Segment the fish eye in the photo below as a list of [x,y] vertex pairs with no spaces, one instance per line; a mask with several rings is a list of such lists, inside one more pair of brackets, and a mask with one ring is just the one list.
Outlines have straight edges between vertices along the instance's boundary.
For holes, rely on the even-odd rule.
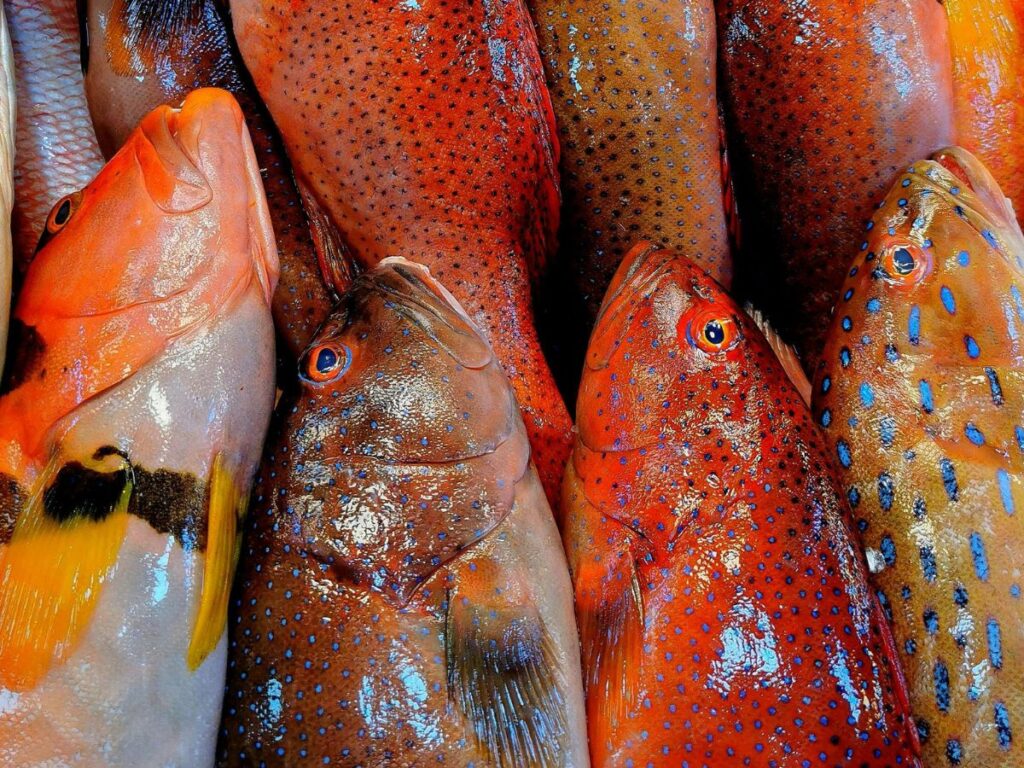
[[307,379],[318,383],[322,383],[336,379],[347,371],[351,364],[352,356],[350,349],[346,345],[329,343],[316,346],[308,354],[304,372]]
[[712,305],[692,318],[687,327],[686,335],[689,343],[706,353],[712,354],[727,350],[734,346],[740,335],[736,319],[722,307]]
[[880,260],[879,270],[880,276],[892,283],[908,285],[916,284],[925,278],[931,271],[931,260],[924,250],[913,244],[895,244],[885,249]]
[[62,198],[55,204],[47,218],[44,228],[36,248],[37,253],[58,233],[59,233],[70,220],[78,207],[81,199],[81,192],[76,192]]

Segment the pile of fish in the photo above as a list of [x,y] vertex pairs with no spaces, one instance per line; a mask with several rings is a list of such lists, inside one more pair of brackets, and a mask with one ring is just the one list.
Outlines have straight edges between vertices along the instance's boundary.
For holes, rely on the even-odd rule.
[[588,0],[3,0],[0,30],[0,768],[279,766],[518,768],[1022,768],[1024,760],[1024,237],[1016,211],[1024,211],[1024,7],[1013,0],[688,0],[610,4]]

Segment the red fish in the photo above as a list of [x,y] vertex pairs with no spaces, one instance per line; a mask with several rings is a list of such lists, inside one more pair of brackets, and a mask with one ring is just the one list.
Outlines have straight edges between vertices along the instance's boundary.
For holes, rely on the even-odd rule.
[[529,455],[529,444],[512,390],[492,350],[457,302],[423,267],[391,258],[357,279],[302,359],[299,393],[283,409],[261,470],[240,575],[219,758],[223,764],[367,766],[371,765],[524,768],[584,768],[588,765],[579,656],[568,573],[554,521]]
[[768,313],[780,332],[798,347],[808,371],[814,371],[831,311],[848,265],[843,248],[858,236],[894,175],[915,160],[948,144],[953,140],[953,97],[947,23],[942,4],[931,0],[717,0],[723,97],[730,130],[730,148],[747,246],[737,273],[746,277],[740,288]]
[[849,507],[837,493],[824,449],[806,407],[760,332],[717,283],[681,256],[642,243],[627,256],[612,282],[591,339],[577,406],[578,437],[565,482],[564,535],[574,582],[583,654],[592,760],[596,766],[777,766],[920,766],[903,678],[896,664],[891,635],[867,582],[865,564],[849,524]]
[[245,61],[283,137],[324,250],[349,252],[367,268],[394,254],[423,263],[453,292],[488,336],[513,385],[525,419],[538,469],[550,498],[556,499],[571,439],[571,422],[538,343],[531,307],[531,275],[538,276],[555,244],[558,221],[557,155],[552,116],[532,23],[521,0],[480,4],[467,0],[404,0],[386,5],[363,0],[328,10],[314,0],[235,0],[231,5],[234,28]]
[[196,87],[220,87],[234,94],[242,106],[260,166],[277,241],[281,275],[273,302],[274,317],[286,358],[297,359],[331,309],[333,298],[325,285],[302,206],[280,139],[248,76],[233,43],[225,11],[213,0],[88,0],[87,7],[89,38],[88,66],[85,80],[90,112],[106,156],[113,155],[143,116],[160,104],[178,104]]

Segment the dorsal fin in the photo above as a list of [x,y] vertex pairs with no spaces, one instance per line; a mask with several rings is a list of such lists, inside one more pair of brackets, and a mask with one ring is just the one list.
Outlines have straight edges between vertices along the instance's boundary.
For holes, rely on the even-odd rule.
[[811,384],[803,368],[799,357],[795,349],[784,341],[771,325],[765,316],[759,310],[748,304],[745,308],[746,312],[761,332],[777,357],[783,369],[806,405],[810,406],[811,394]]
[[158,58],[171,58],[188,32],[198,21],[208,0],[113,0],[108,17],[108,31],[106,42],[107,55],[113,72],[121,76],[141,76],[154,72]]

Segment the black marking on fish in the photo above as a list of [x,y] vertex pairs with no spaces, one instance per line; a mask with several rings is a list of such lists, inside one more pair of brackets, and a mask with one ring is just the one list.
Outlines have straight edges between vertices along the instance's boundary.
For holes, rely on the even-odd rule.
[[46,349],[45,343],[34,327],[26,325],[16,318],[11,320],[9,327],[8,357],[3,380],[0,384],[0,394],[4,394],[18,388],[36,374],[41,378],[45,378],[46,372],[44,368],[40,368],[40,363]]
[[161,469],[153,471],[135,466],[135,486],[128,512],[147,521],[157,532],[173,534],[186,550],[193,549],[204,550],[206,545],[208,499],[207,484],[199,480],[194,474]]
[[131,481],[132,471],[130,465],[122,465],[111,471],[96,470],[77,462],[70,462],[63,465],[50,485],[44,490],[43,507],[46,516],[61,524],[69,524],[83,519],[95,522],[101,522],[114,511],[126,487]]
[[0,545],[9,542],[13,534],[18,514],[24,502],[22,493],[18,484],[12,477],[0,473]]

